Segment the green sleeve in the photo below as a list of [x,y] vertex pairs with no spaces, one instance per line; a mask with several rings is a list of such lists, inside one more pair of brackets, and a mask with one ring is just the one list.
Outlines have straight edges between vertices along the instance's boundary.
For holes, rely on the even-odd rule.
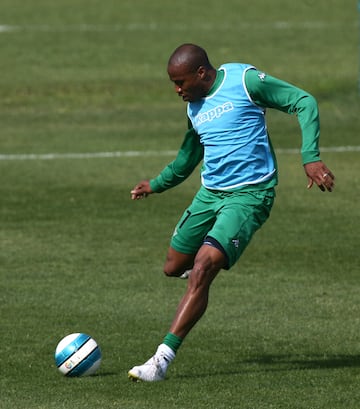
[[302,143],[301,147],[302,163],[304,164],[320,160],[319,146],[320,126],[318,106],[317,102],[313,96],[301,89],[284,81],[275,78],[257,70],[252,69],[246,72],[245,83],[249,94],[253,101],[258,105],[267,108],[273,108],[291,114],[296,114],[298,119],[302,135]]
[[162,170],[158,176],[150,180],[150,186],[153,191],[158,193],[162,192],[179,184],[185,180],[193,171],[202,159],[203,157],[203,147],[200,142],[199,137],[192,127],[186,133],[181,147],[175,159]]

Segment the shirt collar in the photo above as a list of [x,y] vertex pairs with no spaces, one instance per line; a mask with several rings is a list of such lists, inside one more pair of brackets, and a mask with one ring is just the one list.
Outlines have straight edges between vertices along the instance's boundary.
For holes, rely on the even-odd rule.
[[207,96],[211,96],[219,87],[223,80],[225,75],[225,73],[223,69],[218,69],[217,71],[215,80],[208,93]]

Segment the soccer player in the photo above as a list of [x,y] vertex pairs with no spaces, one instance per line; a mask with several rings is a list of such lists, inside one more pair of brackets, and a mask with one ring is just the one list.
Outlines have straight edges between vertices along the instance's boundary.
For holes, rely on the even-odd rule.
[[255,233],[268,218],[275,198],[274,188],[277,183],[277,168],[275,155],[270,142],[265,120],[265,109],[270,108],[297,115],[302,137],[301,157],[310,188],[315,184],[323,191],[332,191],[334,187],[334,175],[320,159],[318,144],[319,138],[319,119],[317,102],[309,93],[263,72],[248,64],[234,63],[225,64],[216,69],[212,66],[204,49],[194,44],[182,44],[170,56],[167,68],[168,74],[175,87],[175,92],[186,102],[189,126],[181,147],[175,159],[153,179],[141,181],[131,191],[132,200],[142,199],[155,192],[160,193],[184,181],[202,160],[201,187],[179,221],[172,236],[164,267],[166,276],[188,277],[187,289],[179,304],[169,331],[151,358],[142,365],[133,367],[127,374],[132,380],[159,381],[164,379],[168,366],[172,362],[181,343],[206,310],[210,285],[221,269],[230,269],[237,261]]

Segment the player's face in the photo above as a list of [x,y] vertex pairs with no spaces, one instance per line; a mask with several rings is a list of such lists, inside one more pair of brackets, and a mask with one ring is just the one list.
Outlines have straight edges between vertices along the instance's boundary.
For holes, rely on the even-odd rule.
[[184,101],[189,102],[193,102],[198,100],[202,98],[206,95],[206,91],[204,87],[203,78],[203,69],[201,66],[196,72],[190,72],[186,69],[177,67],[169,66],[168,69],[168,73],[170,80],[174,83],[175,91]]

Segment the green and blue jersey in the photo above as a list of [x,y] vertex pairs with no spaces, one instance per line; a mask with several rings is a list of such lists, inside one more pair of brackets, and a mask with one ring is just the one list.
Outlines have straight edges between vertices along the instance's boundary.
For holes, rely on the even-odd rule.
[[160,192],[179,184],[188,177],[199,163],[204,160],[201,172],[203,185],[208,189],[230,191],[267,189],[277,184],[276,160],[266,128],[265,117],[265,108],[274,108],[287,113],[297,115],[302,135],[302,146],[301,151],[303,164],[319,160],[318,140],[319,136],[319,116],[316,100],[308,93],[288,83],[267,75],[246,64],[231,63],[222,65],[217,73],[216,79],[207,96],[199,101],[188,103],[189,128],[177,156],[158,176],[149,182],[153,192]]

